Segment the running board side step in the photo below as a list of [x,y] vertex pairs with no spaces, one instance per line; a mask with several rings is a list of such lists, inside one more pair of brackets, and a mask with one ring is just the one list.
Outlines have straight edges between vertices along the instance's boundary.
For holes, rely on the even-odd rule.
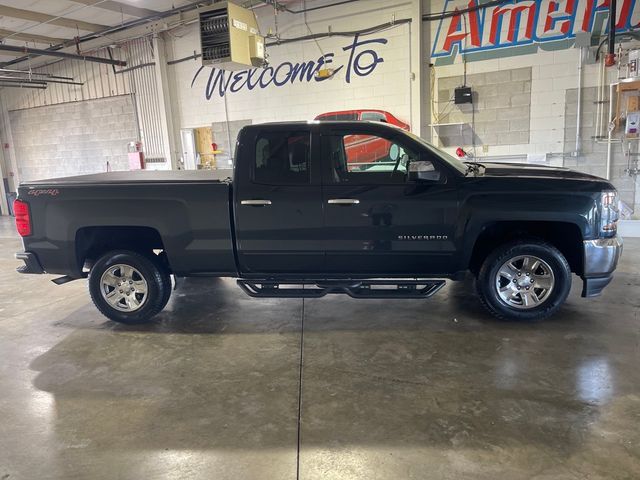
[[429,298],[437,292],[447,283],[443,280],[390,280],[317,281],[293,280],[289,281],[259,280],[243,280],[236,280],[241,289],[251,297],[262,298],[319,298],[329,294],[346,294],[353,298],[392,299],[404,298],[413,299],[420,299]]

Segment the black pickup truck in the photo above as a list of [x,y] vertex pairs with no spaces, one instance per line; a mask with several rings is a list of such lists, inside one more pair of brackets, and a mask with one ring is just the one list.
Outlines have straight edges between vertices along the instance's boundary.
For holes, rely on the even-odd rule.
[[463,163],[408,132],[381,123],[359,122],[298,122],[247,126],[239,133],[233,179],[211,172],[116,172],[22,183],[15,206],[17,228],[23,239],[24,251],[15,255],[24,262],[19,272],[61,274],[56,283],[87,277],[91,296],[98,309],[111,320],[128,323],[145,321],[162,310],[170,298],[173,277],[197,276],[234,277],[245,292],[254,297],[320,297],[329,293],[343,293],[358,298],[427,298],[440,289],[447,279],[462,280],[468,270],[474,274],[480,301],[497,317],[513,319],[541,319],[556,312],[569,294],[573,272],[583,279],[583,297],[597,296],[611,280],[623,246],[617,235],[618,201],[616,190],[606,180],[562,168],[498,163]]

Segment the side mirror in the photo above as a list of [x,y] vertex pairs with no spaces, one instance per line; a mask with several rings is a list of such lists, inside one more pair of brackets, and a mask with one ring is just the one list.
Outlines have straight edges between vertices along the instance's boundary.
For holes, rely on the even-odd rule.
[[414,161],[409,164],[408,180],[414,182],[420,183],[425,182],[437,182],[441,180],[441,172],[435,168],[432,162],[428,161]]
[[400,147],[396,144],[392,144],[390,147],[389,153],[389,157],[391,161],[397,161],[400,156]]

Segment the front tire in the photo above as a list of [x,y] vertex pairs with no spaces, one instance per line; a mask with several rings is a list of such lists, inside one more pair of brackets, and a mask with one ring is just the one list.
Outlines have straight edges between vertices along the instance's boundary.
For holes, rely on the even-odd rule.
[[93,266],[89,275],[89,291],[93,302],[100,312],[108,318],[119,323],[132,324],[147,322],[164,308],[169,299],[171,292],[171,279],[169,273],[159,262],[136,252],[123,250],[107,252]]
[[525,240],[499,246],[486,258],[477,276],[476,285],[481,301],[491,314],[498,318],[506,320],[542,320],[556,313],[566,299],[571,289],[571,271],[567,261],[560,251],[551,244],[538,240]]

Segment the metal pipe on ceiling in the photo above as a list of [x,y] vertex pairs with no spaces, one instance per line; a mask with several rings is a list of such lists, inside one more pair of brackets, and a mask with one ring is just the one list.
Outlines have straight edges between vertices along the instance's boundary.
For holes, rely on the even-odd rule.
[[8,83],[0,82],[0,88],[17,88],[38,89],[45,89],[48,87],[45,85],[35,85],[27,83]]
[[411,23],[412,19],[409,18],[405,19],[401,19],[386,23],[363,29],[351,31],[328,31],[291,38],[279,38],[272,42],[266,44],[266,46],[275,46],[295,42],[311,40],[328,37],[342,36],[351,37],[357,35],[366,35],[404,24]]
[[466,8],[447,11],[440,13],[430,13],[422,15],[422,21],[437,21],[456,16],[477,11],[481,9],[489,8],[495,6],[499,6],[503,4],[510,3],[509,0],[492,0],[482,4],[471,4]]
[[100,57],[80,55],[57,51],[38,49],[27,47],[16,46],[12,45],[0,44],[0,51],[22,52],[29,54],[47,56],[84,61],[120,66],[126,66],[126,62],[122,61],[109,59]]
[[[42,83],[47,84],[53,83],[66,85],[70,85],[83,86],[85,82],[69,81],[54,80],[47,78],[46,79],[38,80],[36,81],[42,81]],[[28,78],[24,77],[11,77],[20,80],[29,80]],[[0,81],[2,81],[1,78]]]
[[264,4],[273,6],[278,10],[293,14],[298,14],[318,10],[328,8],[345,4],[353,3],[362,0],[344,0],[340,1],[330,4],[296,10],[291,9],[277,0],[262,0]]
[[27,83],[40,84],[45,85],[47,82],[43,80],[37,79],[21,78],[17,77],[5,76],[0,76],[0,82],[22,82]]
[[73,81],[74,79],[71,77],[57,76],[52,74],[46,73],[36,72],[29,70],[22,70],[12,69],[0,68],[0,73],[14,73],[27,75],[32,76],[37,76],[44,77],[52,79],[65,80]]
[[[391,22],[360,30],[343,32],[330,31],[290,38],[280,38],[272,42],[266,44],[268,47],[291,43],[335,36],[343,36],[366,35],[404,24],[409,24],[413,21],[410,19],[400,19]],[[200,58],[202,55],[194,51],[192,55],[168,61],[166,65],[175,65],[183,62]]]
[[[136,19],[96,32],[87,34],[48,48],[44,52],[54,52],[64,48],[78,45],[81,43],[142,25],[155,20],[160,20],[169,16],[182,14],[198,8],[203,5],[208,5],[219,0],[201,0],[190,3],[184,6],[175,8],[145,17]],[[16,64],[27,60],[30,56],[23,56],[2,64],[4,66]],[[46,55],[43,53],[33,53],[30,55]],[[124,64],[118,66],[126,66],[126,62]]]
[[148,67],[155,66],[155,62],[146,62],[148,63],[144,63],[127,68],[119,70],[115,70],[114,73],[116,74],[120,74],[133,71],[142,68]]

